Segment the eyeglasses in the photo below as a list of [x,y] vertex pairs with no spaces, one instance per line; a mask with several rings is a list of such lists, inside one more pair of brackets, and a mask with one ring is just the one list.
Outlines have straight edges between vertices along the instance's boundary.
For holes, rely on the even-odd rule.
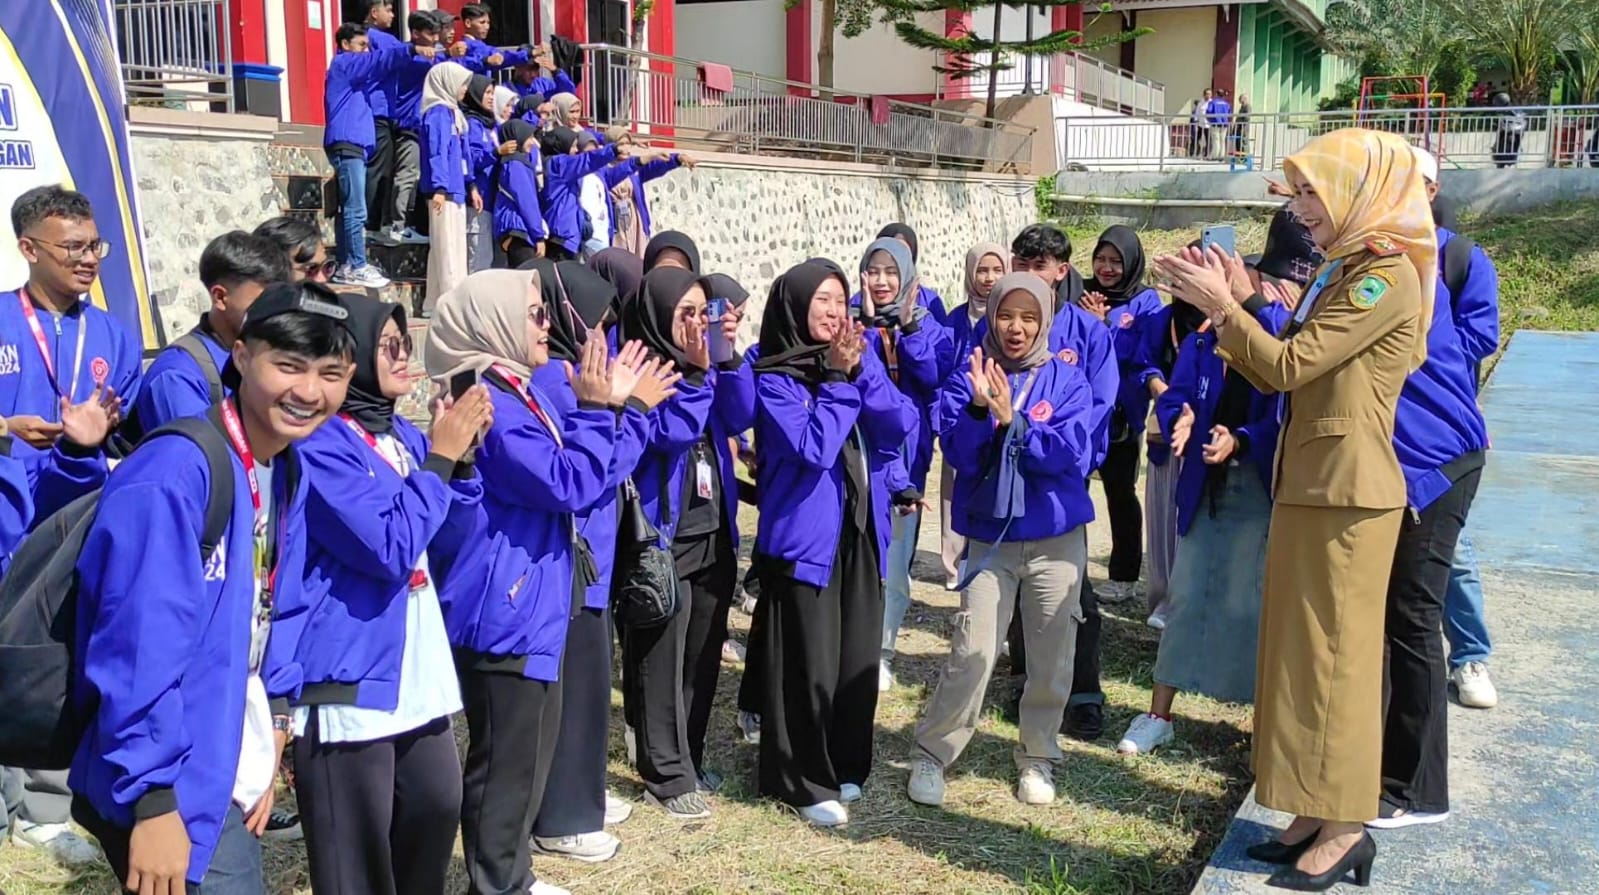
[[382,339],[378,346],[382,354],[392,360],[398,360],[409,358],[413,350],[414,344],[410,333],[398,336],[393,336]]
[[324,281],[331,278],[337,267],[337,262],[333,260],[327,260],[321,263],[313,262],[308,262],[301,264],[295,264],[293,268],[296,272],[311,280]]
[[24,237],[37,244],[45,245],[60,249],[65,253],[65,261],[69,263],[75,263],[81,260],[86,253],[92,253],[96,259],[102,260],[108,256],[112,248],[110,243],[103,239],[92,242],[77,242],[65,244],[54,243],[31,236]]
[[528,313],[528,318],[532,323],[541,328],[546,327],[549,322],[549,313],[546,305],[542,304],[530,307]]

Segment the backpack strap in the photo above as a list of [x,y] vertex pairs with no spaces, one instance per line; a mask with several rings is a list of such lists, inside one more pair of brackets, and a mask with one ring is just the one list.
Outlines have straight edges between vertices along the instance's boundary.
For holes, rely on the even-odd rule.
[[200,448],[206,459],[210,484],[203,528],[200,544],[202,559],[208,559],[219,546],[231,520],[234,491],[234,476],[231,447],[225,438],[219,411],[214,407],[205,418],[193,417],[174,420],[151,433],[146,439],[166,435],[175,435],[187,438]]
[[219,371],[211,354],[198,330],[191,330],[171,344],[187,353],[192,358],[204,375],[210,391],[210,401],[213,406],[220,403],[226,395]]
[[1457,300],[1469,280],[1471,256],[1476,247],[1476,243],[1455,233],[1444,247],[1442,269],[1445,285],[1449,290],[1452,302]]

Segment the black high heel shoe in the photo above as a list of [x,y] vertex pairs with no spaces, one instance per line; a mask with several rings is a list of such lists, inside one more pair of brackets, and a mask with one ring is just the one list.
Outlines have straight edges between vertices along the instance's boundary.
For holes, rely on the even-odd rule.
[[1246,855],[1253,861],[1277,865],[1292,865],[1307,851],[1316,840],[1318,831],[1313,831],[1298,843],[1289,844],[1275,839],[1249,846],[1246,850]]
[[1294,866],[1283,867],[1266,880],[1268,886],[1296,891],[1315,892],[1325,891],[1342,881],[1350,871],[1354,871],[1356,884],[1362,887],[1369,886],[1377,846],[1369,833],[1363,833],[1361,839],[1346,852],[1335,864],[1324,873],[1312,875]]

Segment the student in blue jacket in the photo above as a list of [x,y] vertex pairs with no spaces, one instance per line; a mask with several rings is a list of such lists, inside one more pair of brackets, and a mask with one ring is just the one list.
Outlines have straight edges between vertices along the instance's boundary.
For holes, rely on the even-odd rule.
[[[1201,320],[1184,339],[1173,365],[1168,386],[1155,401],[1154,417],[1179,469],[1175,492],[1178,544],[1169,584],[1169,607],[1154,670],[1155,687],[1149,712],[1134,718],[1117,747],[1121,754],[1145,754],[1173,739],[1172,706],[1178,692],[1195,692],[1223,701],[1247,703],[1253,700],[1267,535],[1278,430],[1279,396],[1262,394],[1216,354],[1216,337],[1202,311],[1174,297],[1172,318],[1187,323],[1195,311]],[[1269,315],[1257,314],[1270,329]]]
[[381,241],[390,244],[427,244],[428,238],[406,224],[415,202],[422,172],[424,142],[421,107],[426,79],[434,66],[450,61],[449,51],[443,43],[444,32],[435,10],[419,10],[409,14],[406,25],[415,54],[390,76],[387,101],[397,137],[394,147],[392,186],[383,207],[373,211],[375,228],[382,233]]
[[1038,277],[1024,271],[1001,278],[988,301],[982,347],[974,350],[966,370],[953,375],[941,396],[942,441],[946,461],[956,466],[954,524],[969,539],[963,566],[962,612],[941,677],[917,729],[909,798],[930,806],[943,804],[944,770],[961,755],[975,732],[999,643],[1020,597],[1029,668],[1020,702],[1017,799],[1027,804],[1050,804],[1054,801],[1053,765],[1062,759],[1056,736],[1070,696],[1080,614],[1078,603],[1087,547],[1085,526],[1095,513],[1085,483],[1093,455],[1091,390],[1079,369],[1053,356],[1047,343],[1054,291]]
[[[1050,348],[1057,358],[1082,368],[1089,382],[1093,408],[1091,419],[1094,449],[1090,471],[1100,468],[1109,447],[1109,426],[1120,385],[1117,357],[1108,327],[1081,306],[1085,285],[1070,264],[1071,242],[1064,232],[1050,224],[1034,224],[1024,229],[1011,243],[1011,270],[1032,272],[1054,286],[1056,309],[1050,332]],[[1103,733],[1103,694],[1100,671],[1100,646],[1102,622],[1094,587],[1084,574],[1080,605],[1085,618],[1077,633],[1076,666],[1072,679],[1073,692],[1062,731],[1077,739],[1093,742]],[[1025,649],[1019,613],[1014,616],[1008,637],[1013,673],[1026,673]]]
[[532,48],[530,60],[517,65],[513,73],[512,87],[524,96],[540,95],[549,98],[558,93],[578,93],[578,87],[569,74],[556,65],[552,49],[548,43],[541,43]]
[[[950,311],[944,323],[949,331],[950,370],[965,366],[973,348],[979,345],[985,327],[986,305],[993,286],[1008,273],[1008,251],[998,243],[980,242],[968,251],[965,264],[966,302]],[[954,467],[946,463],[941,465],[940,496],[941,557],[946,578],[946,588],[953,590],[959,579],[959,562],[965,548],[965,538],[953,530],[951,511],[954,488]],[[935,431],[942,431],[942,421],[936,418],[932,421]]]
[[[617,409],[617,438],[602,493],[589,507],[577,514],[577,534],[586,541],[594,562],[594,579],[569,623],[561,673],[563,707],[559,733],[544,798],[533,828],[535,850],[594,863],[614,857],[621,843],[603,827],[627,819],[632,805],[611,796],[606,789],[608,736],[612,687],[612,620],[609,603],[619,522],[619,489],[635,469],[647,437],[647,414],[672,393],[677,375],[659,365],[647,371],[625,405]],[[533,370],[533,384],[551,399],[557,412],[564,415],[578,411],[576,392],[566,377],[564,365],[581,363],[588,338],[603,324],[617,290],[579,262],[537,259],[526,269],[537,270],[546,307],[551,308],[547,345],[552,362]],[[642,344],[629,342],[617,361],[628,368],[642,365]]]
[[488,75],[499,69],[523,65],[531,61],[529,48],[499,49],[486,41],[492,28],[491,10],[487,4],[472,3],[461,8],[461,16],[465,53],[458,58],[459,62],[479,74]]
[[763,705],[758,779],[761,794],[794,806],[812,824],[834,826],[848,821],[846,803],[859,799],[872,761],[873,720],[878,692],[872,672],[878,663],[881,637],[882,587],[890,514],[889,467],[898,463],[897,478],[907,480],[897,449],[915,425],[915,410],[889,379],[880,361],[866,349],[863,327],[848,317],[848,283],[837,270],[806,262],[774,281],[763,313],[759,359],[754,365],[758,398],[755,429],[760,456],[757,474],[761,507],[753,563],[760,568],[761,594],[755,617],[764,634]]
[[920,288],[912,251],[902,238],[880,237],[868,246],[858,267],[861,278],[861,317],[866,326],[867,350],[884,365],[893,383],[917,409],[917,425],[902,445],[881,445],[896,449],[909,476],[903,504],[909,511],[895,514],[888,556],[879,678],[879,688],[886,691],[893,687],[892,661],[899,629],[910,602],[910,570],[920,529],[920,500],[932,459],[934,435],[932,420],[936,397],[951,352],[947,347],[949,333],[919,300]]
[[[220,376],[252,303],[272,284],[290,281],[290,267],[283,253],[271,241],[237,230],[215,237],[202,252],[199,262],[199,276],[211,299],[211,306],[189,335],[198,340],[213,364],[212,376]],[[211,381],[191,354],[179,345],[169,345],[160,352],[144,375],[139,394],[122,432],[135,444],[144,435],[175,419],[205,415],[214,405]]]
[[473,273],[490,268],[494,258],[493,210],[493,180],[499,157],[515,149],[507,145],[500,133],[501,125],[509,116],[502,119],[497,89],[487,77],[479,75],[474,77],[468,89],[466,101],[461,105],[467,124],[465,147],[469,179],[477,194],[479,200],[467,208],[466,235],[468,273]]
[[373,51],[368,26],[348,22],[340,26],[336,35],[339,50],[330,61],[326,76],[324,103],[325,118],[324,149],[335,173],[339,192],[339,212],[335,234],[337,268],[333,276],[338,283],[382,289],[389,281],[367,262],[365,242],[369,215],[381,225],[388,220],[382,209],[368,206],[368,163],[377,151],[377,133],[371,101],[372,95],[387,96],[379,88],[397,75],[410,59],[425,67],[436,52],[432,47],[400,44],[391,37],[381,48]]
[[540,146],[544,163],[544,175],[540,194],[542,207],[549,232],[544,254],[553,260],[576,260],[583,243],[584,216],[579,202],[582,178],[599,171],[617,159],[617,148],[613,146],[600,147],[591,151],[581,151],[595,139],[566,127],[557,127],[542,134]]
[[712,791],[720,779],[703,768],[703,740],[716,678],[701,674],[707,649],[719,667],[720,641],[710,645],[710,620],[731,601],[737,573],[736,553],[726,507],[726,491],[710,419],[714,414],[748,426],[754,409],[748,375],[740,377],[737,365],[714,366],[710,362],[706,316],[707,288],[696,273],[674,268],[659,268],[646,274],[638,291],[622,302],[619,339],[641,342],[652,358],[669,362],[684,375],[675,396],[650,414],[648,442],[634,477],[642,508],[673,553],[678,579],[679,609],[667,623],[649,628],[622,626],[624,685],[629,693],[638,769],[646,787],[646,799],[678,820],[705,817],[711,810],[698,790]]
[[492,85],[486,77],[473,75],[461,65],[446,62],[435,67],[427,76],[422,103],[422,123],[426,148],[422,168],[422,190],[429,198],[429,241],[426,301],[434,302],[468,276],[466,221],[467,209],[480,210],[483,201],[471,176],[467,140],[467,122],[462,106],[475,105],[487,111],[492,109]]
[[[877,239],[889,238],[896,239],[908,248],[913,262],[919,262],[919,240],[914,230],[907,224],[896,222],[886,225],[877,235]],[[937,322],[942,325],[946,323],[946,307],[943,300],[935,290],[924,285],[918,284],[917,303],[926,309]]]
[[440,594],[461,686],[470,738],[464,768],[461,823],[470,893],[527,892],[533,885],[528,837],[540,806],[560,727],[562,696],[560,673],[570,616],[583,604],[592,566],[576,530],[576,517],[604,494],[617,439],[617,412],[635,383],[632,374],[616,375],[599,340],[586,341],[580,369],[570,373],[578,409],[562,415],[551,398],[531,382],[532,370],[549,362],[549,314],[536,271],[489,270],[475,274],[441,298],[431,323],[425,357],[429,377],[444,383],[459,374],[478,373],[490,387],[494,420],[475,456],[484,491],[477,527],[460,547]]
[[[675,152],[637,166],[618,182],[608,185],[611,205],[609,244],[641,256],[652,236],[653,224],[644,184],[661,177],[679,168],[693,169],[698,162],[688,154]],[[621,127],[610,127],[605,133],[607,143],[625,147],[629,153],[637,151],[638,145],[632,133]]]
[[91,205],[84,195],[54,185],[34,188],[20,195],[11,208],[11,223],[29,272],[27,283],[15,290],[0,293],[0,415],[5,416],[10,433],[33,449],[18,452],[28,475],[38,521],[103,483],[108,469],[104,447],[108,434],[139,395],[140,365],[138,340],[117,319],[87,299],[96,285],[100,262],[113,248],[100,237]]
[[1116,403],[1111,413],[1108,449],[1099,468],[1113,538],[1106,585],[1095,594],[1111,602],[1121,602],[1135,596],[1141,567],[1143,544],[1143,521],[1137,491],[1144,428],[1150,402],[1147,380],[1147,364],[1142,356],[1142,344],[1153,321],[1157,320],[1164,306],[1155,290],[1144,283],[1145,263],[1143,248],[1135,230],[1118,224],[1107,229],[1100,237],[1093,254],[1094,281],[1088,285],[1083,302],[1085,309],[1109,328],[1118,363],[1119,383]]
[[304,679],[294,714],[296,802],[302,815],[312,887],[320,892],[347,889],[376,893],[443,891],[459,816],[461,772],[450,718],[462,705],[437,590],[456,558],[440,548],[439,533],[447,526],[470,528],[483,488],[471,462],[473,442],[492,421],[492,404],[485,387],[476,386],[457,399],[437,403],[429,436],[394,411],[396,400],[411,393],[410,339],[401,307],[355,295],[344,299],[355,344],[354,374],[338,415],[301,445],[300,454],[311,486],[306,509],[307,557],[301,608],[308,618],[293,654]]
[[1384,630],[1388,666],[1382,758],[1382,791],[1373,828],[1389,829],[1446,820],[1449,812],[1447,726],[1448,667],[1442,632],[1445,601],[1451,570],[1443,558],[1452,558],[1480,480],[1488,446],[1487,426],[1476,404],[1475,364],[1454,324],[1455,309],[1445,292],[1434,303],[1425,362],[1409,376],[1400,394],[1395,419],[1394,448],[1406,480],[1409,509],[1401,525],[1389,582]]
[[229,359],[235,394],[218,409],[233,458],[232,517],[215,555],[202,558],[196,547],[212,482],[201,450],[186,438],[165,437],[136,449],[107,482],[78,563],[77,672],[72,699],[86,727],[70,770],[74,818],[98,838],[119,881],[135,892],[265,893],[259,843],[273,807],[273,779],[292,725],[287,700],[299,692],[302,674],[293,654],[305,617],[301,592],[306,548],[305,506],[308,482],[294,444],[315,432],[343,402],[351,373],[352,342],[337,294],[317,284],[279,285],[268,290],[251,308]]
[[512,268],[519,268],[543,256],[548,234],[540,198],[540,171],[542,160],[538,146],[539,136],[535,126],[519,119],[512,119],[501,126],[501,134],[506,144],[515,148],[499,157],[493,174],[488,201],[492,211],[495,240]]

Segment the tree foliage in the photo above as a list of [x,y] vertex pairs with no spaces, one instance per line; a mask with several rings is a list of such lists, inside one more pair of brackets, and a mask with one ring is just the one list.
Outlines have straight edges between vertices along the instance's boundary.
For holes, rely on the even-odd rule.
[[[1438,0],[1344,0],[1327,7],[1327,37],[1339,54],[1357,61],[1361,76],[1428,77],[1431,91],[1444,93],[1452,104],[1463,102],[1477,75],[1472,64],[1474,50],[1468,36],[1453,13],[1446,11]],[[1358,81],[1352,91],[1341,88],[1336,98],[1349,94],[1339,106],[1349,106],[1358,92]]]

